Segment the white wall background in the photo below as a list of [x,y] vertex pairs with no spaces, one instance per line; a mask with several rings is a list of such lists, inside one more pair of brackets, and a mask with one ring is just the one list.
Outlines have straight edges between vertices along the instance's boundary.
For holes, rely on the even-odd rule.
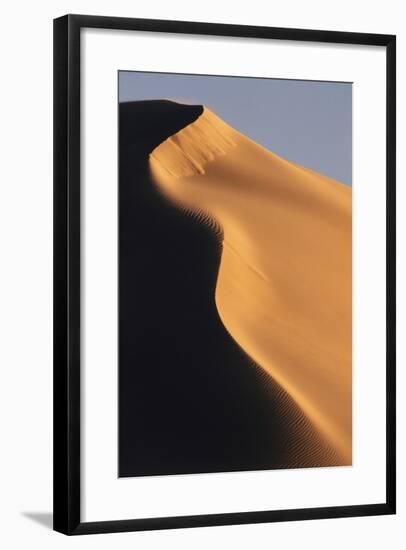
[[0,335],[0,420],[1,424],[0,455],[0,544],[6,549],[23,548],[136,548],[143,549],[269,548],[356,549],[403,548],[406,532],[406,417],[406,399],[401,398],[406,389],[405,362],[406,292],[400,283],[398,290],[398,393],[399,499],[397,516],[362,518],[248,526],[240,526],[67,538],[50,530],[52,475],[51,437],[52,421],[51,381],[52,361],[51,332],[52,194],[52,19],[67,12],[136,17],[189,20],[398,34],[398,281],[406,280],[406,262],[405,253],[406,217],[400,215],[406,207],[406,191],[401,183],[406,177],[406,162],[402,154],[406,149],[406,73],[403,68],[406,51],[405,15],[400,0],[334,0],[287,0],[280,2],[257,0],[206,0],[202,3],[185,0],[153,0],[138,2],[119,0],[59,1],[25,2],[16,0],[3,6],[1,33],[1,83],[0,122],[2,159],[0,165]]

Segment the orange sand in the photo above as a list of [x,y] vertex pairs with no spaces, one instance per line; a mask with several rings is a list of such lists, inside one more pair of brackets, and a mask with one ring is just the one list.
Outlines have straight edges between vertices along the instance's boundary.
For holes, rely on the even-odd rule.
[[235,130],[205,108],[203,114],[194,122],[158,146],[149,157],[153,180],[164,194],[182,208],[197,215],[222,231],[223,247],[215,297],[219,314],[227,330],[244,351],[288,392],[311,422],[323,440],[334,449],[342,464],[352,464],[351,356],[352,352],[351,237],[352,196],[350,187],[280,158]]

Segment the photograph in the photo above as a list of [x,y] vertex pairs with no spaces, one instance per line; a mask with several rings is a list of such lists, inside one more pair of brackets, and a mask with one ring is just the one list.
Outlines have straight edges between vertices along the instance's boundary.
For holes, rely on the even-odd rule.
[[238,471],[352,466],[352,83],[212,75],[118,71],[119,144],[118,261],[119,477]]

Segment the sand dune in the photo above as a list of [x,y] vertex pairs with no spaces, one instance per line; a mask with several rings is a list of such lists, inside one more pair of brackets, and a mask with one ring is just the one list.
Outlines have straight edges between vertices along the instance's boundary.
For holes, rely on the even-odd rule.
[[351,323],[351,189],[340,183],[283,159],[257,144],[229,126],[205,107],[199,118],[160,144],[150,156],[150,168],[154,182],[168,199],[210,224],[222,240],[222,253],[215,298],[218,311],[226,329],[243,350],[289,394],[307,417],[323,441],[334,450],[340,464],[352,464],[351,358],[352,350]]

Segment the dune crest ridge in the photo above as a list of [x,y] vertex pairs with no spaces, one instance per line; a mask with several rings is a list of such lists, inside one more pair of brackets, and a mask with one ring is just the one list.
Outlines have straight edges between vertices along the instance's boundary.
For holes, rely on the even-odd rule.
[[160,166],[160,170],[167,173],[171,176],[178,178],[198,174],[205,174],[205,165],[209,162],[213,161],[216,157],[225,155],[227,151],[236,146],[236,142],[233,139],[234,130],[208,109],[204,109],[204,116],[199,116],[197,124],[190,124],[177,133],[171,136],[152,152],[150,156],[153,163]]
[[335,452],[341,465],[352,463],[351,358],[352,353],[351,242],[351,222],[352,200],[350,187],[281,158],[246,137],[228,125],[205,107],[203,112],[195,121],[161,143],[150,155],[150,168],[153,181],[167,198],[182,208],[214,221],[222,230],[222,251],[215,296],[218,313],[225,327],[239,346],[293,398],[320,436]]

